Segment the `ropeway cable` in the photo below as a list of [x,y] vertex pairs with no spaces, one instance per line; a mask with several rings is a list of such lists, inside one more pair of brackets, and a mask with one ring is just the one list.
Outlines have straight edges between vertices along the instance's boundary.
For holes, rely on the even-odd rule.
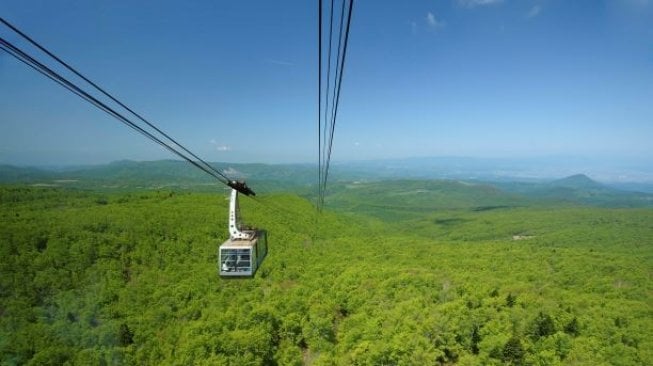
[[[346,57],[353,6],[353,0],[349,0],[348,4],[343,0],[340,9],[339,33],[338,38],[337,55],[335,59],[335,78],[331,78],[333,32],[334,0],[331,0],[329,28],[329,44],[328,48],[325,97],[323,101],[322,92],[322,20],[323,16],[322,5],[322,0],[320,0],[319,5],[318,58],[318,98],[319,102],[318,111],[318,189],[317,208],[320,212],[324,204],[333,146],[333,141],[338,111],[340,95]],[[325,105],[323,118],[321,113],[323,102]],[[345,11],[347,7],[347,18],[345,26]],[[344,27],[344,38],[343,35],[343,25]]]
[[6,40],[0,37],[0,48],[12,56],[64,87],[68,90],[79,96],[118,120],[124,124],[142,134],[146,137],[162,146],[171,152],[212,176],[224,184],[230,186],[232,182],[222,174],[216,174],[196,162],[144,129],[113,109],[86,92],[62,76],[27,54]]
[[221,176],[229,182],[229,178],[193,153],[167,134],[123,103],[92,81],[79,72],[74,68],[40,44],[16,27],[1,17],[0,18],[0,22],[9,28],[46,54],[55,60],[60,64],[79,77],[126,110],[173,143],[194,158],[206,168]]

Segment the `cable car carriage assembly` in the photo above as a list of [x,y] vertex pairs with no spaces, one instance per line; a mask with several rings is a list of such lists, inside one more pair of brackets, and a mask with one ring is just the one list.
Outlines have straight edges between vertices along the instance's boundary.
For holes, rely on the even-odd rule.
[[[250,277],[255,275],[267,253],[267,231],[240,226],[238,195],[255,196],[255,194],[243,181],[231,180],[222,172],[200,158],[163,131],[34,40],[0,16],[0,22],[87,84],[80,84],[68,78],[0,36],[0,49],[78,96],[127,126],[231,188],[228,223],[229,237],[218,249],[218,272],[221,277]],[[337,114],[351,19],[353,0],[349,1],[348,8],[343,0],[339,25],[340,31],[337,41],[333,39],[333,1],[330,8],[329,41],[326,78],[324,78],[322,64],[322,49],[323,7],[322,0],[319,0],[318,21],[318,153],[318,194],[317,205],[318,213],[322,209],[329,170],[334,132]],[[85,90],[84,85],[93,87],[99,94]],[[332,50],[332,42],[337,44],[337,50]],[[334,56],[332,62],[331,54],[337,52],[338,57]],[[346,21],[344,17],[346,7],[348,15]],[[323,77],[327,87],[323,89]],[[333,65],[335,72],[329,71]],[[324,103],[324,116],[321,112]]]
[[241,227],[240,220],[238,198],[239,192],[249,196],[255,196],[255,193],[243,182],[231,181],[227,184],[232,188],[230,196],[228,224],[229,232],[229,237],[219,248],[218,255],[219,275],[225,277],[242,277],[253,276],[267,254],[267,231]]
[[[238,192],[250,196],[256,195],[244,182],[229,179],[225,174],[197,156],[177,141],[123,103],[31,38],[5,20],[0,17],[0,22],[15,32],[34,46],[52,58],[59,64],[78,77],[83,80],[108,99],[102,100],[98,95],[94,95],[77,84],[28,54],[0,36],[0,49],[44,75],[116,119],[120,122],[138,132],[211,176],[232,189],[231,193],[229,219],[230,238],[219,247],[219,272],[221,276],[253,276],[267,253],[267,235],[265,231],[250,229],[242,230],[239,225],[238,214]],[[141,121],[143,125],[133,120],[130,115]]]

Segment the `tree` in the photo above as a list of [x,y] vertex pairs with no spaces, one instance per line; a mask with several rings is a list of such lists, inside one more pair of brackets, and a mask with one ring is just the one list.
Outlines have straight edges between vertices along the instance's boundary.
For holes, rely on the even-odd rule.
[[549,336],[555,333],[555,325],[550,315],[540,312],[538,316],[534,319],[533,326],[532,334],[535,339],[538,339],[544,337]]
[[481,337],[479,333],[479,327],[478,325],[474,325],[472,330],[471,339],[471,350],[473,354],[478,354],[479,352],[479,342],[481,341]]
[[511,293],[509,293],[506,297],[506,305],[509,307],[513,307],[516,303],[516,295],[514,295]]
[[129,345],[133,343],[133,333],[125,323],[122,323],[119,328],[119,334],[118,336],[119,344],[124,347]]
[[523,347],[519,338],[514,336],[508,340],[504,346],[503,351],[503,362],[509,362],[515,365],[520,365],[523,363],[524,353]]
[[565,325],[564,329],[565,333],[566,333],[575,337],[579,335],[579,329],[578,322],[576,317],[574,317],[569,323]]

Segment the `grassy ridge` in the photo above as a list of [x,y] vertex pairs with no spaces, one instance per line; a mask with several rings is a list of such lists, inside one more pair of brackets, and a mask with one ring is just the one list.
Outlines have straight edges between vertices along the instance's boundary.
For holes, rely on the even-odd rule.
[[294,195],[269,195],[240,202],[245,219],[269,230],[270,253],[256,277],[250,280],[223,280],[217,277],[216,247],[226,238],[226,197],[207,193],[153,192],[98,194],[60,190],[7,187],[0,189],[2,257],[0,283],[0,359],[7,364],[226,364],[501,364],[506,363],[643,365],[653,363],[653,327],[650,270],[653,266],[651,210],[562,207],[435,210],[404,221],[387,221],[350,214],[325,213],[317,220],[310,203]]

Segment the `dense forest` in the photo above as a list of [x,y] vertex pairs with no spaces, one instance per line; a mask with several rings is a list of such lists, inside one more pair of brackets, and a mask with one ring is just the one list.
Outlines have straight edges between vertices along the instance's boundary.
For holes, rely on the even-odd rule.
[[[253,279],[221,279],[217,274],[217,248],[226,238],[227,201],[224,193],[169,190],[96,191],[5,185],[0,188],[0,361],[2,365],[303,365],[559,365],[652,365],[653,361],[653,209],[647,208],[616,208],[533,201],[482,186],[475,190],[449,182],[426,182],[420,187],[411,182],[405,192],[342,185],[327,200],[327,210],[318,216],[309,198],[275,192],[240,201],[245,222],[268,230],[269,254]],[[437,192],[424,198],[422,190]]]

